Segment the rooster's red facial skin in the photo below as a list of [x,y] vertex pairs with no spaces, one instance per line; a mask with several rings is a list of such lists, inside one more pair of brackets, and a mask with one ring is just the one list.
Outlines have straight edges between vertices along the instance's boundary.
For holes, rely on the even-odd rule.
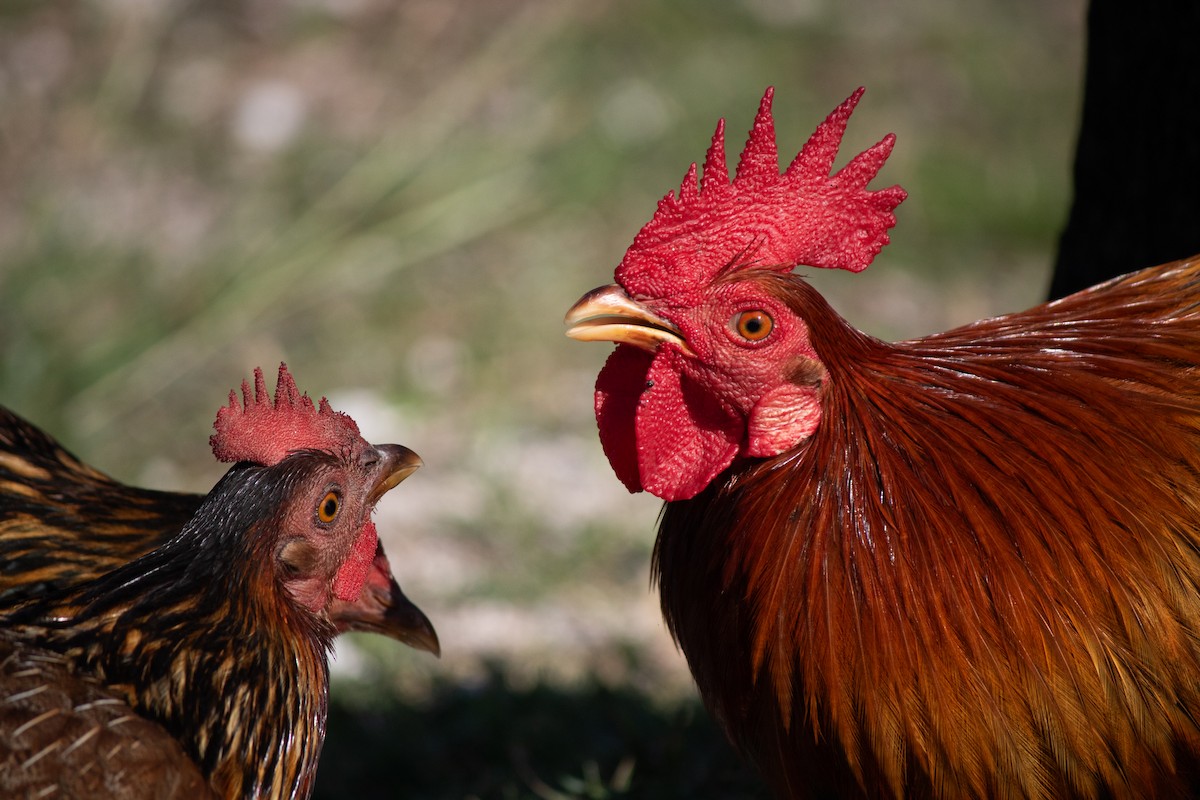
[[[775,273],[741,272],[688,295],[635,303],[626,297],[627,317],[621,318],[608,313],[613,303],[604,304],[597,313],[595,298],[583,301],[568,314],[568,321],[596,320],[614,337],[634,344],[620,344],[597,381],[597,414],[603,446],[619,477],[631,491],[646,490],[669,501],[692,497],[739,456],[759,457],[779,454],[803,441],[819,424],[820,361],[810,343],[804,321],[766,289]],[[662,332],[654,342],[655,323],[639,324],[639,320],[666,322],[679,336]],[[581,323],[577,330],[594,332],[598,324]],[[613,286],[606,297],[621,291]]]

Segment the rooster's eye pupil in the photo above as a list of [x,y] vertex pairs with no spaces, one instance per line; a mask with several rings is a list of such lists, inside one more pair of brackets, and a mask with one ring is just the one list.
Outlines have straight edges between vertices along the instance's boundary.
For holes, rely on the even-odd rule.
[[339,508],[339,503],[338,496],[333,492],[329,492],[324,498],[318,508],[318,517],[321,522],[326,523],[332,522],[337,515]]
[[769,335],[773,327],[773,320],[765,311],[759,310],[742,311],[734,317],[733,328],[740,336],[749,341],[760,341]]

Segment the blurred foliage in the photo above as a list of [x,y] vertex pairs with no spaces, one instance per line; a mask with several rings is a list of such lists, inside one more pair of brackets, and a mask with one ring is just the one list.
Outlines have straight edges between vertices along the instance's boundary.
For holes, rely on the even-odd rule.
[[[908,189],[891,245],[863,275],[811,275],[845,317],[878,336],[912,336],[1032,304],[1043,296],[1057,232],[1065,215],[1081,70],[1083,3],[832,0],[244,0],[11,0],[0,6],[0,398],[58,436],[81,456],[118,477],[161,488],[206,489],[220,472],[206,448],[214,407],[255,366],[287,361],[301,385],[353,414],[369,439],[410,444],[428,465],[381,507],[381,528],[401,582],[440,627],[444,661],[395,657],[395,646],[362,645],[360,658],[387,664],[369,691],[336,686],[321,796],[396,796],[372,787],[397,771],[397,792],[414,797],[753,797],[724,743],[679,681],[679,662],[646,592],[656,501],[623,494],[596,447],[590,388],[606,350],[565,340],[560,316],[581,293],[605,281],[636,231],[707,146],[717,118],[727,116],[729,149],[739,148],[765,86],[774,85],[780,153],[794,153],[819,121],[859,84],[869,88],[848,129],[843,160],[894,130],[898,147],[879,179]],[[614,648],[651,649],[625,664]],[[479,657],[503,659],[499,672],[479,668]],[[395,669],[421,678],[407,689]]]
[[[897,319],[878,332],[907,334],[962,320],[951,286],[985,286],[973,302],[995,312],[993,289],[1019,281],[1029,289],[1000,296],[1009,302],[1036,300],[1064,208],[1078,80],[1080,4],[913,2],[790,0],[610,0],[598,3],[340,0],[217,2],[74,2],[7,3],[0,19],[0,285],[7,309],[0,321],[2,397],[118,472],[139,471],[150,457],[203,464],[204,431],[215,400],[254,365],[287,358],[299,377],[321,387],[361,386],[418,409],[450,399],[493,423],[520,420],[573,425],[586,415],[587,398],[563,390],[561,372],[594,366],[600,352],[564,341],[556,320],[574,296],[605,278],[658,199],[703,152],[716,117],[729,116],[731,148],[738,143],[764,86],[776,85],[781,151],[796,147],[828,110],[860,83],[871,87],[850,129],[847,147],[861,148],[889,129],[899,133],[899,148],[882,176],[910,189],[892,247],[875,268],[882,277],[910,273],[935,281],[919,318]],[[422,377],[421,351],[446,344],[462,383],[430,386]],[[865,275],[852,286],[847,314],[876,285]]]

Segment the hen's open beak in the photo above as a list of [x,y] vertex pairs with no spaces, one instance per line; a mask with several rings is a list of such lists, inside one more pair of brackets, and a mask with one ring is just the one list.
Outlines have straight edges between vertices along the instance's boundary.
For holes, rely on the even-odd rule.
[[680,330],[674,325],[649,311],[646,307],[635,301],[618,285],[614,284],[595,289],[583,296],[566,314],[563,322],[570,326],[566,333],[568,337],[582,341],[608,341],[633,345],[652,352],[662,344],[668,342],[675,344],[686,354],[693,355]]
[[[364,631],[385,635],[417,649],[440,655],[440,645],[435,629],[424,613],[406,597],[392,573],[383,545],[379,541],[371,567],[359,596],[353,601],[334,600],[330,610],[331,619],[339,631]],[[417,470],[422,464],[420,457],[406,446],[388,444],[373,446],[382,462],[375,466],[380,477],[368,496],[368,502],[373,505],[383,495]]]
[[379,542],[370,573],[358,598],[352,602],[335,600],[331,609],[331,618],[339,632],[354,631],[377,633],[394,639],[414,648],[440,656],[440,643],[433,625],[423,612],[405,596],[393,575],[381,541]]

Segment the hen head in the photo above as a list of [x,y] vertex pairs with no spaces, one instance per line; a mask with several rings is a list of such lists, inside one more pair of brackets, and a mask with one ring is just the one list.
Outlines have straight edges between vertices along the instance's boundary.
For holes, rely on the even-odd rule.
[[848,119],[864,90],[860,88],[825,119],[786,170],[780,175],[771,108],[773,89],[766,90],[732,182],[725,164],[723,119],[717,127],[699,180],[696,164],[690,166],[677,195],[669,192],[631,244],[615,273],[616,283],[587,293],[567,314],[568,336],[582,340],[615,341],[618,345],[597,378],[595,403],[602,444],[614,471],[630,491],[646,490],[668,501],[694,497],[739,456],[764,457],[784,453],[811,435],[820,421],[819,387],[824,368],[811,343],[807,324],[770,279],[801,265],[862,271],[889,241],[887,230],[895,225],[894,209],[907,195],[898,185],[873,192],[866,188],[890,154],[895,138],[891,134],[830,174]]
[[288,486],[273,544],[280,582],[294,601],[316,613],[326,612],[333,601],[355,602],[373,577],[377,562],[378,539],[371,515],[379,498],[422,465],[419,456],[401,445],[371,445],[362,438],[353,419],[332,409],[323,397],[318,408],[307,395],[301,395],[285,365],[281,364],[274,399],[268,395],[261,369],[256,369],[254,389],[244,381],[242,404],[231,391],[229,404],[219,410],[211,443],[215,455],[222,461],[246,462],[264,468],[258,478]]

